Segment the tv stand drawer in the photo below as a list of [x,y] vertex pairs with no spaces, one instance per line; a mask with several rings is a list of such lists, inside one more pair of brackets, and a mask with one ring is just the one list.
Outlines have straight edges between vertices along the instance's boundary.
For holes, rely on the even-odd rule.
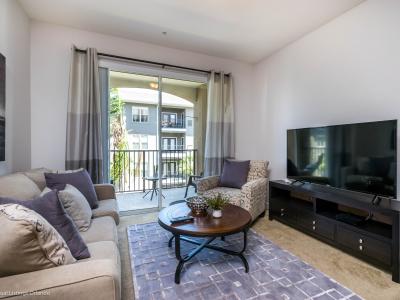
[[271,207],[271,211],[278,217],[283,218],[295,218],[295,215],[293,211],[290,206],[290,202],[284,199],[278,198],[276,199],[274,199],[274,201],[270,203]]
[[298,215],[298,219],[297,220],[300,225],[309,231],[313,233],[328,239],[333,240],[334,240],[335,227],[335,223],[325,219],[321,218],[318,217],[312,214],[308,214],[304,215]]
[[313,223],[313,231],[322,236],[331,240],[335,239],[334,238],[335,230],[335,226],[334,222],[329,221],[322,218],[316,218],[316,221],[314,225]]
[[391,265],[391,244],[351,230],[343,226],[338,225],[336,233],[336,241],[343,246],[357,252],[361,255],[371,258],[385,265]]

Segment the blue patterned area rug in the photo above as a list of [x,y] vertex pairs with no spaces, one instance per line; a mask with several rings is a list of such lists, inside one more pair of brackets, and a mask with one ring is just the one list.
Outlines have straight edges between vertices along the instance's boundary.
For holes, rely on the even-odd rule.
[[[128,226],[128,235],[136,299],[152,300],[169,299],[173,300],[182,299],[214,300],[225,299],[277,299],[281,300],[296,299],[316,299],[320,300],[345,299],[357,300],[361,298],[348,289],[328,277],[290,253],[282,249],[267,239],[251,230],[248,235],[248,245],[245,255],[250,267],[249,273],[245,273],[243,265],[240,258],[214,251],[206,248],[186,264],[182,272],[180,285],[174,284],[174,275],[177,264],[173,247],[168,249],[167,243],[171,235],[156,223]],[[237,234],[226,237],[225,241],[216,240],[212,243],[233,250],[241,250],[243,239],[242,234]],[[196,246],[183,241],[181,243],[182,254],[187,253]]]

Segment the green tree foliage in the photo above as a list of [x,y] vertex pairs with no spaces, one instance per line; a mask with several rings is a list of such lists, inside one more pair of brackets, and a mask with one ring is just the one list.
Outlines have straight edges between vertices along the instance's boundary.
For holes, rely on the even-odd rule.
[[[123,119],[124,103],[120,97],[118,91],[115,87],[110,90],[109,114],[110,116],[110,137],[112,140],[111,150],[127,150],[128,146],[126,132]],[[121,151],[112,152],[110,172],[110,176],[116,186],[120,185],[124,177],[126,170],[128,169],[129,161],[128,155]]]
[[193,170],[194,164],[194,160],[191,151],[186,151],[186,153],[185,157],[180,160],[179,163],[179,173],[185,176],[189,176],[194,174],[194,168]]

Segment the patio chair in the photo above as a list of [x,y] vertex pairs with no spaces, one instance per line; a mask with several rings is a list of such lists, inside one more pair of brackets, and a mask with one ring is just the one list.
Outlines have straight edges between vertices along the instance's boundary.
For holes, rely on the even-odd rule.
[[200,175],[190,175],[186,186],[185,194],[184,198],[188,197],[187,196],[189,187],[192,186],[195,188],[195,192],[197,193],[197,180],[203,177],[203,172],[201,172]]

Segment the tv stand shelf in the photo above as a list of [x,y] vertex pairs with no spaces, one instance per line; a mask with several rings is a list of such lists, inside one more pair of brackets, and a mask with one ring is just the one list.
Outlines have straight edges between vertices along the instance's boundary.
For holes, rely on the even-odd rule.
[[269,215],[270,220],[276,220],[295,228],[314,237],[379,267],[391,270],[392,274],[392,280],[398,283],[400,282],[400,258],[399,254],[400,222],[400,201],[386,198],[381,199],[379,205],[372,205],[373,195],[343,190],[315,184],[291,184],[279,179],[279,181],[270,181],[270,192]]

